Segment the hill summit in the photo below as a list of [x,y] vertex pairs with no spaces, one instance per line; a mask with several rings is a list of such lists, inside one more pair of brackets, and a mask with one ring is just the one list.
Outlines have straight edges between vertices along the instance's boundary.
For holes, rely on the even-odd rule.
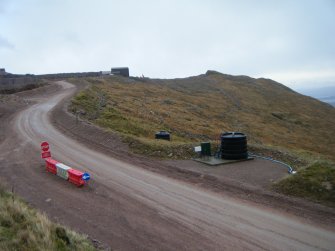
[[85,111],[83,117],[96,123],[101,126],[141,139],[152,140],[155,132],[164,129],[172,132],[176,141],[188,143],[206,140],[216,140],[222,131],[240,131],[246,133],[250,143],[311,152],[322,155],[334,160],[335,152],[335,108],[317,100],[300,94],[281,84],[269,79],[261,78],[257,79],[246,76],[234,76],[208,70],[205,74],[188,78],[170,79],[126,78],[111,76],[100,78],[88,78],[84,80],[91,84],[90,88],[85,90],[72,100],[72,109]]

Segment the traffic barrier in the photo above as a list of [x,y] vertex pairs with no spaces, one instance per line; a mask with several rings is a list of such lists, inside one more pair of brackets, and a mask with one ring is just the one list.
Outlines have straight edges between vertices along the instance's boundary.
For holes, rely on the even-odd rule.
[[81,186],[85,184],[85,181],[83,179],[83,175],[84,173],[78,170],[74,169],[70,169],[68,170],[69,180],[70,182],[78,186]]
[[46,142],[42,142],[41,145],[41,158],[45,159],[47,158],[51,158],[51,154],[49,146],[49,143],[45,141]]
[[46,165],[46,169],[47,171],[56,175],[57,173],[56,163],[57,165],[59,162],[51,158],[47,158],[45,159]]
[[58,163],[56,164],[57,172],[57,176],[58,176],[66,180],[68,180],[69,174],[68,175],[68,170],[71,169],[71,168],[67,166],[62,163]]
[[72,168],[51,158],[51,154],[49,144],[48,142],[42,142],[41,145],[41,157],[45,160],[46,164],[46,169],[47,171],[56,175],[66,180],[68,180],[72,183],[78,186],[78,187],[83,185],[88,182],[89,178],[90,180],[90,175],[86,172],[84,173],[78,170]]
[[82,177],[82,179],[86,182],[88,182],[90,179],[90,174],[86,172],[85,172]]

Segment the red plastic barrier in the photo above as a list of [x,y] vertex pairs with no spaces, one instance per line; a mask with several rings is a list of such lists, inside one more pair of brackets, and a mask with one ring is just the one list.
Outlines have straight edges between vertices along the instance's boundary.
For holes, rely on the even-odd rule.
[[41,158],[45,159],[47,158],[51,158],[51,154],[50,150],[49,143],[45,141],[46,142],[42,142],[41,145]]
[[69,177],[69,181],[74,184],[78,186],[81,186],[85,184],[85,182],[82,178],[83,174],[83,172],[73,169],[69,169],[68,171]]
[[52,173],[56,175],[57,173],[57,171],[56,164],[59,163],[59,162],[55,160],[50,158],[47,158],[45,159],[46,163],[46,169],[47,171]]
[[41,158],[46,159],[47,158],[51,158],[51,154],[48,150],[48,152],[42,152],[41,154]]

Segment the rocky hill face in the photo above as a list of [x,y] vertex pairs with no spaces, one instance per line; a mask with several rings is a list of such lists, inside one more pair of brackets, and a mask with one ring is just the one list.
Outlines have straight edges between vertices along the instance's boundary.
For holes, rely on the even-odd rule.
[[172,131],[176,141],[187,142],[197,142],[205,140],[216,140],[222,131],[240,131],[247,134],[250,143],[281,147],[300,151],[308,151],[322,155],[334,160],[335,156],[335,108],[317,100],[300,94],[277,82],[267,79],[256,79],[245,76],[233,76],[210,71],[203,75],[181,79],[122,78],[113,76],[99,79],[86,79],[94,85],[87,90],[78,95],[73,101],[72,110],[83,110],[84,117],[102,126],[141,138],[152,139],[155,132],[162,129]]

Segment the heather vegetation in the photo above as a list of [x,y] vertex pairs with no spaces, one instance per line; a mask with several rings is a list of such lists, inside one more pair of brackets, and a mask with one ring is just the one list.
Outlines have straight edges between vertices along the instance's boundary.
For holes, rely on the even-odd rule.
[[[203,75],[183,79],[159,80],[143,78],[124,78],[113,76],[101,78],[73,79],[72,82],[86,82],[90,87],[82,91],[73,99],[69,110],[79,115],[82,119],[90,121],[100,126],[121,134],[132,150],[138,153],[161,158],[189,158],[193,156],[193,147],[203,141],[212,141],[214,151],[219,143],[220,134],[224,131],[240,131],[248,135],[249,149],[261,155],[273,157],[289,163],[297,169],[301,168],[311,173],[310,165],[316,160],[323,159],[329,160],[328,168],[334,168],[331,161],[335,161],[335,142],[332,137],[335,133],[335,109],[331,106],[314,99],[301,95],[278,83],[267,79],[255,79],[244,76],[232,76],[210,71]],[[155,141],[153,134],[160,130],[166,130],[172,133],[172,142]],[[295,183],[294,179],[285,179],[277,188],[287,193],[283,188],[285,182]],[[301,177],[306,178],[302,172]]]
[[270,80],[245,77],[237,77],[216,73],[209,72],[208,74],[184,79],[162,80],[143,79],[139,78],[127,79],[115,77],[86,79],[92,86],[81,92],[73,99],[71,107],[72,111],[81,111],[80,116],[101,126],[145,141],[147,143],[154,139],[154,133],[159,130],[169,130],[173,136],[173,142],[192,143],[207,140],[217,141],[222,131],[241,131],[247,134],[250,144],[279,147],[302,152],[310,152],[334,160],[335,143],[332,137],[335,133],[335,109],[329,105],[297,93],[280,84]]

